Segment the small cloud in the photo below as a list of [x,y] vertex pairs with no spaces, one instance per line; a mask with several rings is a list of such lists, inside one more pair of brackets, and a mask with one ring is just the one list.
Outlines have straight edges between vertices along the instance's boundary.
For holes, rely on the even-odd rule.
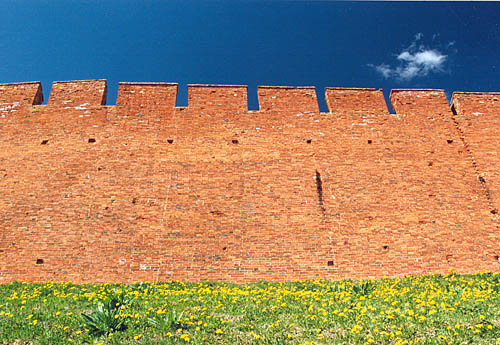
[[[443,71],[443,68],[448,56],[437,49],[428,48],[423,45],[417,46],[417,41],[422,39],[423,35],[422,33],[417,33],[414,40],[411,45],[399,53],[396,57],[398,61],[398,64],[392,67],[385,63],[378,65],[371,64],[368,66],[372,67],[386,79],[393,78],[400,80],[407,81],[417,77],[427,76],[430,72],[439,72]],[[453,46],[455,42],[450,42],[445,48],[449,48]]]
[[380,64],[382,65],[374,66],[377,71],[382,74],[385,78],[389,78],[391,76],[392,72],[390,66],[384,64]]

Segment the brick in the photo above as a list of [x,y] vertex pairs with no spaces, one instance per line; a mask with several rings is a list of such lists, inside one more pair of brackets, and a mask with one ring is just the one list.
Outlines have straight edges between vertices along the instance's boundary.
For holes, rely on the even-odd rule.
[[27,106],[38,105],[43,102],[43,96],[42,87],[40,82],[27,82],[23,83],[16,83],[0,84],[0,118],[11,117],[17,113],[15,112],[20,112],[25,111]]
[[444,90],[434,89],[395,89],[391,91],[390,99],[392,107],[397,114],[404,115],[434,115],[449,114],[450,110],[444,94]]
[[326,88],[326,101],[328,108],[331,113],[345,112],[354,113],[367,113],[388,115],[388,111],[383,94],[381,89],[365,88]]
[[247,100],[247,86],[233,85],[204,85],[192,84],[188,86],[188,106],[189,110],[197,111],[201,113],[225,111],[239,113],[246,113],[248,109]]
[[119,83],[119,88],[117,100],[117,105],[125,107],[140,108],[147,110],[152,109],[175,108],[177,95],[177,84],[173,83],[125,83]]
[[498,143],[500,139],[500,135],[497,129],[500,124],[500,93],[460,92],[454,92],[452,99],[452,108],[455,114],[454,118],[462,136],[467,149],[471,155],[473,159],[478,179],[481,178],[490,203],[491,212],[497,212],[500,208],[500,174],[498,170],[500,159],[498,154],[499,148]]
[[81,80],[79,81],[59,81],[53,82],[48,104],[49,105],[82,106],[93,106],[106,105],[107,85],[106,80]]
[[257,91],[260,108],[260,111],[269,112],[283,111],[288,112],[307,112],[318,113],[319,109],[314,87],[299,87],[277,86],[259,86]]
[[[105,81],[60,83],[53,91],[48,105],[36,105],[34,88],[16,117],[0,119],[0,284],[15,281],[131,282],[180,279],[186,281],[215,280],[233,281],[362,278],[454,271],[468,273],[480,270],[499,271],[498,219],[491,213],[498,177],[491,175],[498,166],[495,128],[496,96],[470,99],[457,95],[452,103],[461,114],[453,115],[441,90],[393,90],[391,100],[396,114],[388,114],[381,90],[326,88],[328,113],[319,113],[314,88],[259,87],[260,111],[247,111],[247,86],[189,85],[187,107],[175,107],[177,84],[120,83],[117,106],[103,106]],[[14,93],[0,87],[0,99],[11,100]],[[472,115],[480,105],[486,115]]]

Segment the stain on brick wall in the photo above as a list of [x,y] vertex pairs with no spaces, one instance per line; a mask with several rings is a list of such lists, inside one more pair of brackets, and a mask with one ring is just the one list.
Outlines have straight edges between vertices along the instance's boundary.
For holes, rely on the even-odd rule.
[[314,88],[258,87],[260,111],[247,111],[247,86],[189,85],[187,107],[175,107],[177,84],[160,83],[120,83],[117,106],[105,106],[105,81],[55,82],[48,105],[37,105],[36,93],[12,92],[19,84],[0,85],[0,101],[29,104],[15,120],[0,117],[0,283],[18,280],[69,280],[77,282],[184,280],[224,280],[243,282],[264,279],[278,280],[376,277],[448,271],[450,267],[459,272],[499,270],[497,221],[488,196],[478,178],[471,155],[464,142],[441,90],[393,90],[391,101],[397,114],[389,115],[381,90],[328,88],[325,95],[330,112],[320,114]]
[[452,108],[455,114],[454,118],[461,133],[466,147],[469,151],[473,161],[474,165],[477,170],[477,178],[483,185],[491,203],[491,212],[495,215],[500,208],[500,173],[498,167],[500,163],[500,148],[498,128],[500,124],[500,93],[484,93],[462,92],[454,92],[452,99]]

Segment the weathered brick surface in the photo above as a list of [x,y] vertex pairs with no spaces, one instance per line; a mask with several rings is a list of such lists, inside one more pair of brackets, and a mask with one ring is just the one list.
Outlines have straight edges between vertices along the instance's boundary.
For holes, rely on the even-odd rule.
[[329,111],[333,113],[345,113],[358,114],[362,113],[373,114],[384,114],[388,115],[388,111],[383,94],[381,89],[379,90],[371,88],[336,88],[330,87],[326,89],[326,100]]
[[397,114],[389,116],[380,90],[328,88],[325,93],[330,113],[319,113],[314,88],[259,87],[260,111],[247,111],[247,86],[189,85],[187,107],[175,107],[176,84],[121,83],[116,106],[102,106],[94,95],[102,94],[102,83],[84,82],[60,83],[58,100],[76,99],[75,103],[29,106],[14,122],[0,117],[0,283],[16,280],[68,280],[84,282],[159,280],[227,280],[241,282],[262,279],[286,280],[324,278],[391,276],[449,270],[472,272],[485,269],[498,271],[499,238],[495,216],[490,213],[490,200],[477,176],[470,156],[459,135],[443,93],[434,90],[394,91],[391,100]]
[[119,88],[117,100],[117,105],[127,107],[142,109],[146,111],[161,109],[172,109],[176,107],[177,88],[177,84],[173,83],[141,83],[123,82],[119,84]]
[[25,111],[33,105],[37,105],[43,103],[43,96],[41,84],[40,82],[27,82],[25,83],[20,83],[0,84],[0,118],[6,118],[10,119],[14,118],[16,114]]
[[275,86],[258,86],[258,98],[261,112],[281,112],[319,112],[318,104],[314,87],[297,87]]
[[[144,135],[149,136],[156,135],[163,136],[166,127],[170,126],[175,129],[175,125],[172,121],[176,104],[177,92],[177,84],[169,83],[119,83],[119,86],[116,109],[109,115],[117,120],[121,120],[118,124],[125,133],[133,132],[141,129],[147,131]],[[175,138],[169,138],[170,141]]]
[[429,118],[433,118],[433,116],[441,115],[447,118],[451,111],[445,97],[444,90],[434,89],[392,89],[390,97],[391,105],[397,114],[408,115],[424,115]]
[[188,85],[188,107],[193,111],[199,112],[200,116],[208,114],[209,116],[219,112],[226,112],[238,114],[246,113],[248,109],[247,100],[247,86],[231,85]]
[[48,103],[50,105],[85,106],[106,105],[107,87],[106,80],[85,80],[83,81],[59,81],[53,83]]
[[454,92],[452,99],[452,105],[455,115],[455,119],[463,138],[466,147],[469,151],[474,162],[478,177],[483,184],[491,203],[491,211],[495,212],[500,210],[500,172],[499,168],[500,164],[500,134],[498,128],[500,124],[500,93],[488,93]]

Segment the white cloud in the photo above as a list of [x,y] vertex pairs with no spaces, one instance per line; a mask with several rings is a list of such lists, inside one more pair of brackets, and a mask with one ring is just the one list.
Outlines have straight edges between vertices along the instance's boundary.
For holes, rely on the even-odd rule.
[[390,66],[383,64],[382,64],[378,66],[375,66],[375,69],[380,73],[386,78],[388,78],[391,76],[392,72]]
[[[436,49],[427,48],[423,45],[417,46],[417,41],[421,40],[424,34],[420,33],[417,33],[414,40],[411,45],[399,53],[396,57],[398,64],[392,67],[388,64],[372,65],[368,65],[372,67],[386,79],[393,78],[404,81],[408,81],[414,78],[426,76],[432,72],[439,72],[443,71],[443,68],[448,56]],[[454,42],[449,42],[447,49],[451,43],[452,46]]]

